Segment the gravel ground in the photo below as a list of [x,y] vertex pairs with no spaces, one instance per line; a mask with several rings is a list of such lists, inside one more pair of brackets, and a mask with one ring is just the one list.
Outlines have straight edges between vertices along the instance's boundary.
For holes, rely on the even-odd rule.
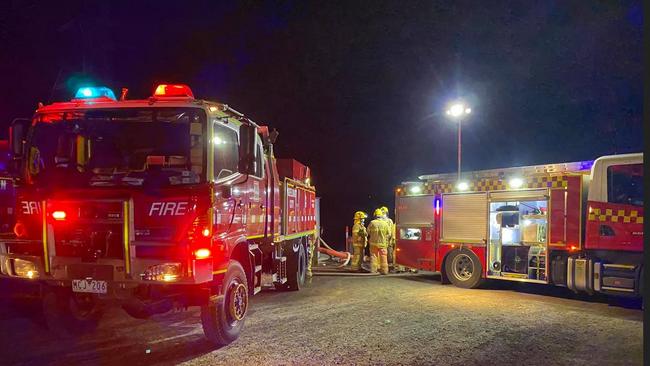
[[244,332],[239,340],[229,346],[216,350],[204,339],[196,310],[159,316],[149,320],[133,320],[118,309],[110,310],[96,334],[74,342],[62,342],[45,331],[40,320],[29,316],[29,309],[13,309],[2,303],[0,318],[1,364],[108,364],[265,365],[322,365],[327,364],[422,365],[642,365],[643,314],[636,304],[598,298],[578,297],[562,289],[512,283],[491,283],[487,289],[465,290],[441,284],[434,275],[403,274],[384,277],[364,277],[318,276],[302,291],[295,293],[264,292],[254,297]]

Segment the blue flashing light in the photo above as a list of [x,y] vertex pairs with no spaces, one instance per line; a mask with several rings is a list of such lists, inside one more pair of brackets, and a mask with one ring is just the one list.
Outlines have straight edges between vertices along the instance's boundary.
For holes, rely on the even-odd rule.
[[77,90],[75,95],[75,99],[87,99],[102,98],[102,97],[111,99],[116,101],[116,96],[112,90],[106,87],[83,87]]
[[582,161],[580,164],[580,169],[583,170],[590,170],[593,165],[594,161],[592,160],[588,161]]

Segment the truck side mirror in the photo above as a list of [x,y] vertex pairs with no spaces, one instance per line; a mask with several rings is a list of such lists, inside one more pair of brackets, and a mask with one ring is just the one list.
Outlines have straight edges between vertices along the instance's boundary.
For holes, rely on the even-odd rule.
[[10,136],[9,141],[10,146],[10,150],[15,158],[22,158],[23,152],[23,143],[27,135],[28,129],[31,123],[31,120],[23,118],[17,118],[12,121],[9,132]]
[[240,126],[239,143],[239,153],[238,172],[242,174],[251,175],[255,174],[255,152],[256,146],[255,141],[255,137],[257,133],[257,128],[252,125],[244,124]]
[[11,162],[8,166],[8,170],[12,173],[16,173],[20,170],[21,162],[23,158],[23,154],[24,142],[27,136],[28,130],[31,124],[31,120],[24,118],[16,118],[11,123],[9,131],[9,150],[12,156]]

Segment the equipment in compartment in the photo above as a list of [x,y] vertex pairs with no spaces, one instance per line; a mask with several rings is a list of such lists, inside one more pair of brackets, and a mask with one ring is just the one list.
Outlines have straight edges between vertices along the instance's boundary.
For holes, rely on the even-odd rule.
[[546,281],[546,251],[544,247],[540,245],[536,245],[530,247],[528,254],[528,279]]

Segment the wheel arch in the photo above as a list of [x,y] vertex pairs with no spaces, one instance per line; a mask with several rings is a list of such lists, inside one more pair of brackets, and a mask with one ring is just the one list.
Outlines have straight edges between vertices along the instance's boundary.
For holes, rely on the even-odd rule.
[[244,270],[246,276],[249,293],[252,294],[254,289],[253,266],[251,255],[249,249],[249,243],[247,239],[240,239],[235,245],[232,250],[230,259],[237,261],[241,265]]

